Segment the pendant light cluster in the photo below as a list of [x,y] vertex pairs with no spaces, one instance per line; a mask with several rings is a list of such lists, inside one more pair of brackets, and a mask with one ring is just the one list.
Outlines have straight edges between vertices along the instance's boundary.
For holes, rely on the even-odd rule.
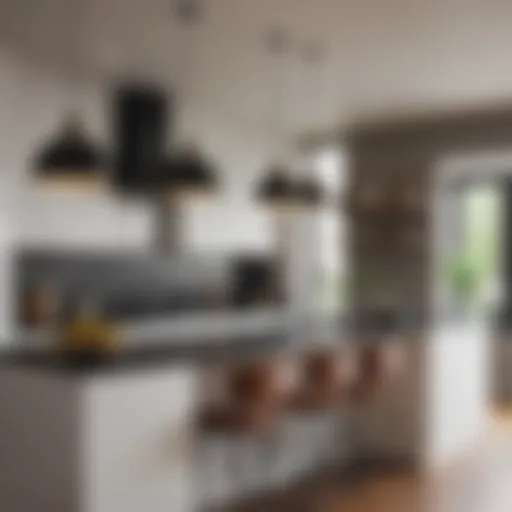
[[[296,172],[288,164],[284,148],[285,128],[288,105],[287,101],[286,64],[292,49],[290,38],[284,29],[275,29],[268,34],[267,48],[276,65],[274,76],[276,81],[270,88],[275,90],[275,101],[269,103],[271,110],[271,127],[278,145],[272,162],[267,168],[263,179],[258,186],[256,194],[260,200],[271,207],[314,208],[321,204],[323,197],[321,186],[311,177],[291,177]],[[42,181],[64,184],[76,184],[96,189],[98,184],[104,185],[107,180],[106,172],[107,164],[105,151],[92,141],[78,112],[70,111],[58,132],[40,150],[35,157],[35,176]],[[216,169],[202,150],[197,140],[180,141],[173,147],[158,171],[158,178],[153,186],[173,198],[185,196],[202,196],[214,192],[218,186]],[[193,30],[201,22],[202,8],[201,0],[174,0],[173,13],[187,38],[182,59],[185,69],[181,69],[178,96],[182,105],[184,94],[190,90]],[[70,58],[74,71],[71,82],[79,81],[76,71],[76,63],[83,65],[87,45],[83,23],[84,15],[73,3],[72,9],[79,43]],[[321,49],[318,45],[308,45],[302,53],[303,62],[312,67],[320,61]],[[313,100],[314,95],[304,100],[304,105]],[[86,0],[81,0],[83,7]]]
[[[84,123],[77,112],[71,111],[67,116],[57,134],[50,138],[37,153],[34,160],[34,173],[39,182],[62,185],[75,184],[91,189],[97,189],[98,184],[105,185],[107,181],[106,171],[107,167],[106,154],[92,140],[86,130]],[[203,196],[216,190],[217,182],[215,168],[201,150],[199,145],[194,139],[177,145],[170,153],[157,171],[158,178],[152,185],[156,192],[163,192],[173,199],[184,196]],[[193,28],[198,25],[201,18],[201,3],[197,0],[174,0],[173,13],[187,36],[183,58],[183,62],[187,69],[182,69],[180,75],[182,83],[178,93],[182,95],[189,89],[190,68]],[[72,4],[70,14],[74,20],[75,32],[83,36],[80,40],[80,48],[72,48],[72,54],[68,57],[73,70],[72,83],[77,82],[82,78],[76,71],[76,65],[83,65],[86,44],[83,23],[84,14]],[[182,96],[179,103],[183,104]]]
[[[311,177],[296,178],[292,176],[295,172],[286,163],[286,157],[282,156],[276,159],[278,163],[274,163],[270,165],[257,189],[257,197],[263,202],[270,207],[279,209],[314,208],[318,207],[323,201],[323,192],[321,186]],[[270,33],[268,40],[268,50],[278,64],[276,72],[275,97],[275,103],[272,107],[272,123],[276,130],[275,138],[280,146],[276,151],[277,155],[285,150],[282,146],[285,136],[285,117],[287,112],[286,95],[286,59],[291,53],[292,48],[289,37],[284,30],[276,29]],[[321,48],[317,45],[308,45],[303,52],[303,59],[308,65],[319,62],[321,55]],[[309,97],[304,99],[304,105],[313,99]]]
[[[34,170],[37,178],[46,184],[55,185],[75,186],[90,188],[96,188],[104,184],[105,154],[92,140],[78,111],[71,107],[58,131],[43,146],[35,155]],[[84,25],[82,20],[85,18],[83,10],[78,7],[85,6],[85,0],[78,4],[74,3],[69,4],[71,25],[73,25],[77,43],[76,47],[71,46],[67,64],[69,68],[70,96],[75,92],[73,85],[82,78],[77,66],[83,66],[86,46]]]

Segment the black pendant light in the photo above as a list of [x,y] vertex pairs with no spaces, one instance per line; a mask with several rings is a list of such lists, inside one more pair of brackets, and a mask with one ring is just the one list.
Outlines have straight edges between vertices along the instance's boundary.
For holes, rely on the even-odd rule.
[[258,187],[257,195],[260,200],[270,206],[278,206],[289,203],[293,193],[293,186],[288,177],[288,173],[286,168],[281,166],[275,165],[277,166],[268,169],[265,177]]
[[211,194],[215,192],[218,184],[214,167],[195,144],[180,146],[168,159],[164,164],[163,173],[164,181],[163,185],[171,196],[187,197],[192,198]]
[[[316,173],[312,165],[308,164],[308,168],[305,171],[302,176],[296,179],[293,188],[293,194],[296,200],[297,206],[301,208],[312,209],[319,208],[324,201],[324,191],[322,186],[315,177]],[[308,105],[316,95],[316,80],[313,75],[313,73],[323,57],[323,49],[320,44],[313,42],[305,45],[302,54],[302,60],[306,71],[311,71],[310,87],[306,91],[307,96],[304,100],[303,104]],[[308,84],[307,76],[302,82]]]
[[299,207],[304,208],[318,208],[323,203],[324,193],[322,186],[313,178],[308,176],[296,180],[293,186],[293,194]]
[[[160,186],[172,197],[201,197],[208,196],[216,191],[218,184],[216,169],[195,140],[178,143],[167,158],[162,167]],[[201,18],[202,6],[199,0],[175,0],[174,13],[178,22],[190,37],[185,43],[186,50],[182,56],[182,61],[186,69],[181,71],[180,76],[182,82],[178,92],[179,100],[183,106],[183,94],[191,88],[188,80],[190,76],[192,56],[191,54],[192,44],[191,36],[194,25],[197,26]]]
[[79,117],[75,115],[69,115],[68,119],[63,124],[60,129],[43,147],[37,154],[35,164],[35,170],[37,178],[45,183],[59,185],[76,185],[89,187],[98,185],[104,182],[100,174],[103,167],[103,156],[97,147],[89,138]]
[[[34,158],[34,173],[39,182],[54,185],[77,186],[81,189],[95,189],[105,181],[102,172],[104,168],[104,156],[88,134],[82,120],[77,111],[71,108],[60,128],[37,152]],[[85,13],[77,7],[77,3],[72,3],[70,9],[70,15],[75,21],[75,32],[80,48],[74,48],[70,46],[71,52],[69,56],[70,82],[78,81],[83,78],[76,68],[76,63],[82,65],[83,55],[86,45],[83,22]],[[84,7],[85,3],[79,4]]]
[[[269,33],[267,42],[269,54],[274,57],[276,64],[275,77],[276,83],[271,85],[275,90],[275,102],[270,102],[271,127],[276,133],[275,138],[280,147],[275,151],[279,154],[282,150],[282,143],[285,108],[285,70],[283,60],[290,47],[288,35],[281,29],[275,29]],[[290,172],[287,166],[283,163],[284,159],[280,157],[266,169],[262,180],[257,187],[256,197],[268,206],[275,208],[289,207],[294,203],[293,192],[294,188],[289,176]]]

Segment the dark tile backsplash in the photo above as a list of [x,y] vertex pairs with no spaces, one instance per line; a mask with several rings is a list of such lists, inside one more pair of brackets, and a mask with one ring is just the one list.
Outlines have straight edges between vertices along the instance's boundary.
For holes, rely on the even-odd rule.
[[212,258],[188,258],[178,261],[167,261],[157,256],[115,253],[99,253],[43,251],[26,250],[20,253],[17,260],[19,319],[23,323],[23,309],[30,294],[41,287],[50,288],[64,306],[60,309],[72,309],[82,301],[90,301],[109,317],[117,319],[145,319],[155,316],[178,314],[221,307],[226,303],[226,296],[229,285],[229,274],[226,263]]

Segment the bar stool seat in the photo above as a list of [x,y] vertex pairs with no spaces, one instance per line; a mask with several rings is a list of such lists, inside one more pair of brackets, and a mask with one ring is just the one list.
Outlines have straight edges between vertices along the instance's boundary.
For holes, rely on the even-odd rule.
[[255,360],[243,363],[232,369],[228,378],[228,394],[231,399],[238,403],[251,403],[265,404],[268,408],[277,407],[285,402],[292,391],[294,386],[294,381],[290,366],[284,361]]
[[289,367],[282,361],[260,360],[253,360],[239,363],[227,371],[225,378],[226,390],[224,403],[205,405],[197,416],[199,429],[218,432],[223,430],[228,431],[257,430],[271,423],[282,408],[292,390],[293,381],[290,377]]
[[290,408],[304,412],[309,411],[314,412],[325,409],[337,409],[349,398],[355,384],[358,370],[352,351],[338,349],[331,349],[317,350],[306,355],[302,365],[301,385],[289,402]]
[[343,396],[337,386],[332,386],[328,387],[324,387],[308,388],[290,399],[290,408],[295,411],[300,412],[316,412],[323,411],[327,409],[333,409],[341,405]]

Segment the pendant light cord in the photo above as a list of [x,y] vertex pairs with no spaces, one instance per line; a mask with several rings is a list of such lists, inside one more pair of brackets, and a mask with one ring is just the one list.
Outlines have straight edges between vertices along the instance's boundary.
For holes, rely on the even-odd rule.
[[183,128],[185,107],[191,97],[192,84],[194,83],[194,72],[197,55],[197,40],[195,31],[199,24],[201,17],[201,0],[175,0],[174,9],[174,13],[180,33],[180,40],[182,49],[179,53],[177,61],[178,63],[176,73],[175,88],[177,101],[182,113],[181,118],[177,124]]
[[309,88],[308,94],[312,99],[317,91],[318,76],[315,76],[316,72],[320,69],[319,67],[324,57],[324,50],[320,43],[315,41],[311,41],[305,45],[302,52],[302,60],[307,71],[309,71],[309,80],[304,81],[308,84]]
[[[324,58],[325,52],[320,42],[314,41],[310,41],[302,48],[302,60],[304,67],[304,79],[306,95],[304,99],[304,105],[312,105],[316,104],[313,100],[319,93],[317,85],[320,81],[318,76],[321,64]],[[313,110],[312,108],[304,109],[307,115],[307,117],[312,116]],[[311,151],[307,150],[309,155],[311,155]],[[308,129],[308,125],[304,128]]]
[[87,45],[86,34],[88,23],[88,11],[86,8],[85,0],[68,1],[70,8],[70,21],[68,24],[72,31],[69,39],[75,43],[69,45],[68,60],[70,88],[70,105],[68,113],[69,117],[67,121],[76,126],[80,122],[77,104],[81,102],[75,95],[80,96],[82,88],[86,79],[85,61]]
[[288,111],[288,107],[286,93],[287,80],[286,57],[290,49],[290,38],[284,29],[277,28],[269,32],[267,42],[269,54],[273,59],[274,66],[273,68],[274,82],[271,86],[274,90],[274,101],[269,101],[270,111],[270,130],[275,140],[275,156],[280,164],[286,158],[285,139]]
[[76,1],[78,2],[67,1],[67,12],[64,18],[65,24],[63,34],[67,42],[63,42],[65,48],[65,62],[64,81],[67,99],[65,109],[66,120],[70,117],[74,117],[76,110],[76,102],[77,82],[79,81],[77,64],[81,57],[81,48],[82,30],[81,15],[78,3],[82,8],[81,0]]

